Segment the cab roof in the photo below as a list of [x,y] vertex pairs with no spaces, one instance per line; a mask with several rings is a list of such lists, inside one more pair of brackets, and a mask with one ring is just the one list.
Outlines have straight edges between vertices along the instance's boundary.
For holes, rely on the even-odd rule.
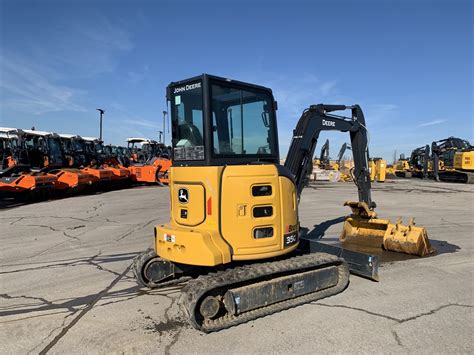
[[99,138],[95,137],[83,136],[85,137],[81,137],[83,140],[91,142],[99,141]]
[[0,133],[11,134],[16,134],[18,130],[19,129],[14,128],[4,127],[0,127]]
[[77,138],[79,139],[82,138],[78,135],[72,134],[58,133],[59,137],[67,139]]
[[174,82],[171,82],[168,86],[168,87],[185,84],[186,83],[194,81],[199,80],[209,79],[214,80],[227,82],[235,84],[254,88],[267,91],[272,92],[271,88],[266,87],[250,83],[235,80],[228,78],[221,77],[205,73],[202,74],[197,76],[182,80]]
[[30,135],[43,136],[55,135],[53,134],[55,133],[51,132],[37,130],[19,129],[18,132],[23,134],[25,133]]
[[18,136],[15,131],[14,133],[0,131],[0,138],[5,139],[17,139],[18,137]]
[[147,138],[135,137],[130,137],[129,139],[128,137],[126,141],[130,143],[142,143],[147,142],[147,143],[151,141],[151,140]]

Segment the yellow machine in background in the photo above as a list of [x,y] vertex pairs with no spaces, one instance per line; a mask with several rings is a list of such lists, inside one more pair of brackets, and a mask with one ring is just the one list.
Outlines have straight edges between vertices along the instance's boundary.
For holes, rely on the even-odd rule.
[[456,152],[454,158],[454,169],[469,171],[474,171],[474,151],[467,151],[465,152]]
[[375,180],[378,182],[384,182],[386,177],[386,173],[387,165],[386,160],[380,158],[380,159],[377,158],[375,159],[376,163],[376,173]]
[[369,160],[370,178],[371,181],[384,182],[386,177],[386,173],[387,165],[386,160],[385,160],[381,158],[373,158]]
[[396,163],[395,168],[395,175],[398,177],[411,177],[411,169],[408,158],[407,160],[403,154],[401,154],[399,159]]
[[374,160],[372,159],[370,159],[369,162],[370,180],[372,182],[376,181],[375,180],[376,170],[376,165]]
[[386,176],[390,176],[391,177],[395,176],[395,173],[396,167],[392,165],[387,165],[386,172]]
[[435,179],[438,180],[451,182],[474,183],[474,147],[466,140],[454,137],[447,137],[449,138],[433,142],[431,148],[433,165],[434,169],[433,174]]

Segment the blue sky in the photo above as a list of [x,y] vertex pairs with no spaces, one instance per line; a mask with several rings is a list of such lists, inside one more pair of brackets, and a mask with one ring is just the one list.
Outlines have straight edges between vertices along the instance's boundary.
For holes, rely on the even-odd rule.
[[[453,135],[473,141],[473,6],[471,1],[219,1],[50,1],[0,0],[0,126],[27,128],[33,126],[42,130],[98,136],[98,107],[105,109],[104,136],[106,143],[123,144],[128,136],[156,137],[162,126],[162,111],[166,109],[165,88],[168,83],[205,72],[271,87],[279,104],[278,117],[281,155],[285,157],[293,129],[303,109],[315,103],[359,103],[364,110],[370,134],[371,155],[392,159],[395,150],[409,154],[413,148]],[[335,157],[342,143],[348,140],[348,134],[322,133],[317,150],[329,137],[331,157]]]

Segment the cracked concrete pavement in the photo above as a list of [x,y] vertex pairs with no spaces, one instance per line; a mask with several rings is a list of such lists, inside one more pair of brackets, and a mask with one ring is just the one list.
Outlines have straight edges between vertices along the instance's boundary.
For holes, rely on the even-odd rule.
[[[202,334],[190,327],[180,313],[177,304],[181,285],[151,291],[141,290],[136,286],[130,268],[131,261],[138,252],[152,245],[153,226],[169,219],[168,189],[158,187],[143,187],[39,203],[0,210],[0,239],[2,246],[0,253],[0,353],[151,353],[168,354],[191,353],[287,353],[380,352],[473,353],[473,266],[474,186],[407,180],[396,180],[374,185],[373,197],[378,205],[379,216],[392,218],[416,216],[417,224],[426,226],[438,254],[423,259],[390,255],[381,266],[379,283],[352,276],[349,287],[341,294],[276,314],[216,333]],[[342,225],[340,217],[349,213],[341,203],[357,197],[354,185],[322,183],[315,188],[306,188],[299,207],[302,226],[315,230],[329,243],[335,243]]]

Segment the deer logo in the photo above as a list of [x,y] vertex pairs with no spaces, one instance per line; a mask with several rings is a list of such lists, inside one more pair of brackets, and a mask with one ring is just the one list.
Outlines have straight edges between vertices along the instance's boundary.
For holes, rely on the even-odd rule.
[[178,192],[178,199],[180,203],[188,203],[188,198],[189,198],[188,194],[188,190],[185,188],[180,188]]

